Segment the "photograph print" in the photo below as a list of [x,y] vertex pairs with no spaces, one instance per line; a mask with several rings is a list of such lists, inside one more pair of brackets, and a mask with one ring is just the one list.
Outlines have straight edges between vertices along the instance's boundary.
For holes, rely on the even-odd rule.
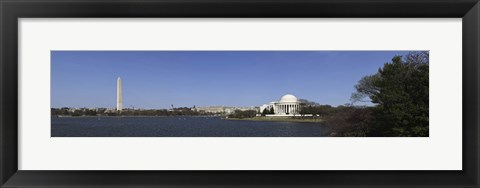
[[51,51],[51,137],[429,137],[429,51]]

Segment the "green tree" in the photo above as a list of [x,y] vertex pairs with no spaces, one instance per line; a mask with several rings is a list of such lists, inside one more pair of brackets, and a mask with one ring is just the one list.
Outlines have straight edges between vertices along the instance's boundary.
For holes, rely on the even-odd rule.
[[251,118],[256,116],[257,111],[255,110],[244,110],[246,111],[239,110],[235,110],[233,114],[228,115],[229,118],[240,118],[238,119],[247,118]]
[[363,77],[355,86],[354,86],[357,92],[353,93],[351,96],[351,100],[352,104],[359,102],[371,102],[370,98],[369,97],[374,95],[375,94],[379,93],[380,88],[376,87],[373,83],[379,80],[380,78],[380,74],[376,74]]
[[300,104],[307,106],[316,106],[320,105],[319,103],[312,101],[310,101],[306,99],[300,99],[298,100]]
[[266,107],[262,112],[262,115],[265,115],[270,113],[270,109],[269,111]]
[[384,64],[383,68],[379,69],[377,74],[364,77],[359,82],[354,88],[358,91],[351,96],[352,102],[360,101],[368,97],[372,103],[377,104],[373,109],[373,118],[368,135],[371,136],[429,136],[429,61],[428,52],[414,52],[408,54],[403,58],[400,56],[395,56],[391,62]]

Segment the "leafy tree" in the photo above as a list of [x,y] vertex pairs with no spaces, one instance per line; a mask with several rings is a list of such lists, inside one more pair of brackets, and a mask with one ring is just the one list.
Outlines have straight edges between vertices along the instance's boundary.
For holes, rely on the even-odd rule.
[[316,102],[305,100],[307,99],[299,99],[300,103],[300,107],[299,114],[303,115],[308,114],[316,115],[321,116],[327,116],[334,112],[334,110],[335,108],[329,105],[322,105]]
[[320,105],[319,103],[312,101],[310,101],[306,99],[299,99],[298,102],[299,100],[300,104],[307,106],[316,106]]
[[371,102],[371,100],[369,100],[369,97],[377,93],[379,93],[379,88],[372,84],[380,79],[380,75],[378,73],[376,74],[363,77],[355,86],[354,86],[357,92],[353,93],[351,97],[351,101],[352,103],[363,102]]
[[269,111],[266,107],[262,112],[262,115],[269,114],[270,114],[270,109]]
[[231,118],[240,118],[238,119],[247,118],[251,118],[256,116],[257,111],[255,110],[244,110],[246,111],[239,110],[235,110],[234,113],[229,115],[228,117]]
[[429,61],[428,52],[411,52],[403,58],[400,56],[395,56],[391,62],[384,64],[383,68],[380,68],[377,74],[364,77],[359,82],[354,88],[358,91],[351,96],[352,102],[361,100],[368,97],[372,103],[377,104],[373,109],[373,119],[372,125],[369,129],[369,136],[428,136],[429,134],[429,74]]

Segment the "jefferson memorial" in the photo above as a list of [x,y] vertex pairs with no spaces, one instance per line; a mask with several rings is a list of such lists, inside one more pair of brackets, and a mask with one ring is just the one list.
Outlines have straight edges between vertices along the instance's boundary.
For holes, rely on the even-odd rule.
[[300,103],[297,98],[293,95],[291,94],[287,94],[283,96],[282,96],[279,101],[270,102],[270,103],[260,106],[260,113],[264,111],[264,109],[270,110],[273,108],[275,117],[276,116],[294,116],[295,114],[299,114],[300,110]]

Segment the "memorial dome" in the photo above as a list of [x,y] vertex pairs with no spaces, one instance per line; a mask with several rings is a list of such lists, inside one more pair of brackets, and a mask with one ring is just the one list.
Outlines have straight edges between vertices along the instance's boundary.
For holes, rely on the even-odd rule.
[[282,96],[280,100],[278,101],[281,103],[294,103],[298,102],[298,100],[295,96],[290,94],[285,94],[287,95]]

